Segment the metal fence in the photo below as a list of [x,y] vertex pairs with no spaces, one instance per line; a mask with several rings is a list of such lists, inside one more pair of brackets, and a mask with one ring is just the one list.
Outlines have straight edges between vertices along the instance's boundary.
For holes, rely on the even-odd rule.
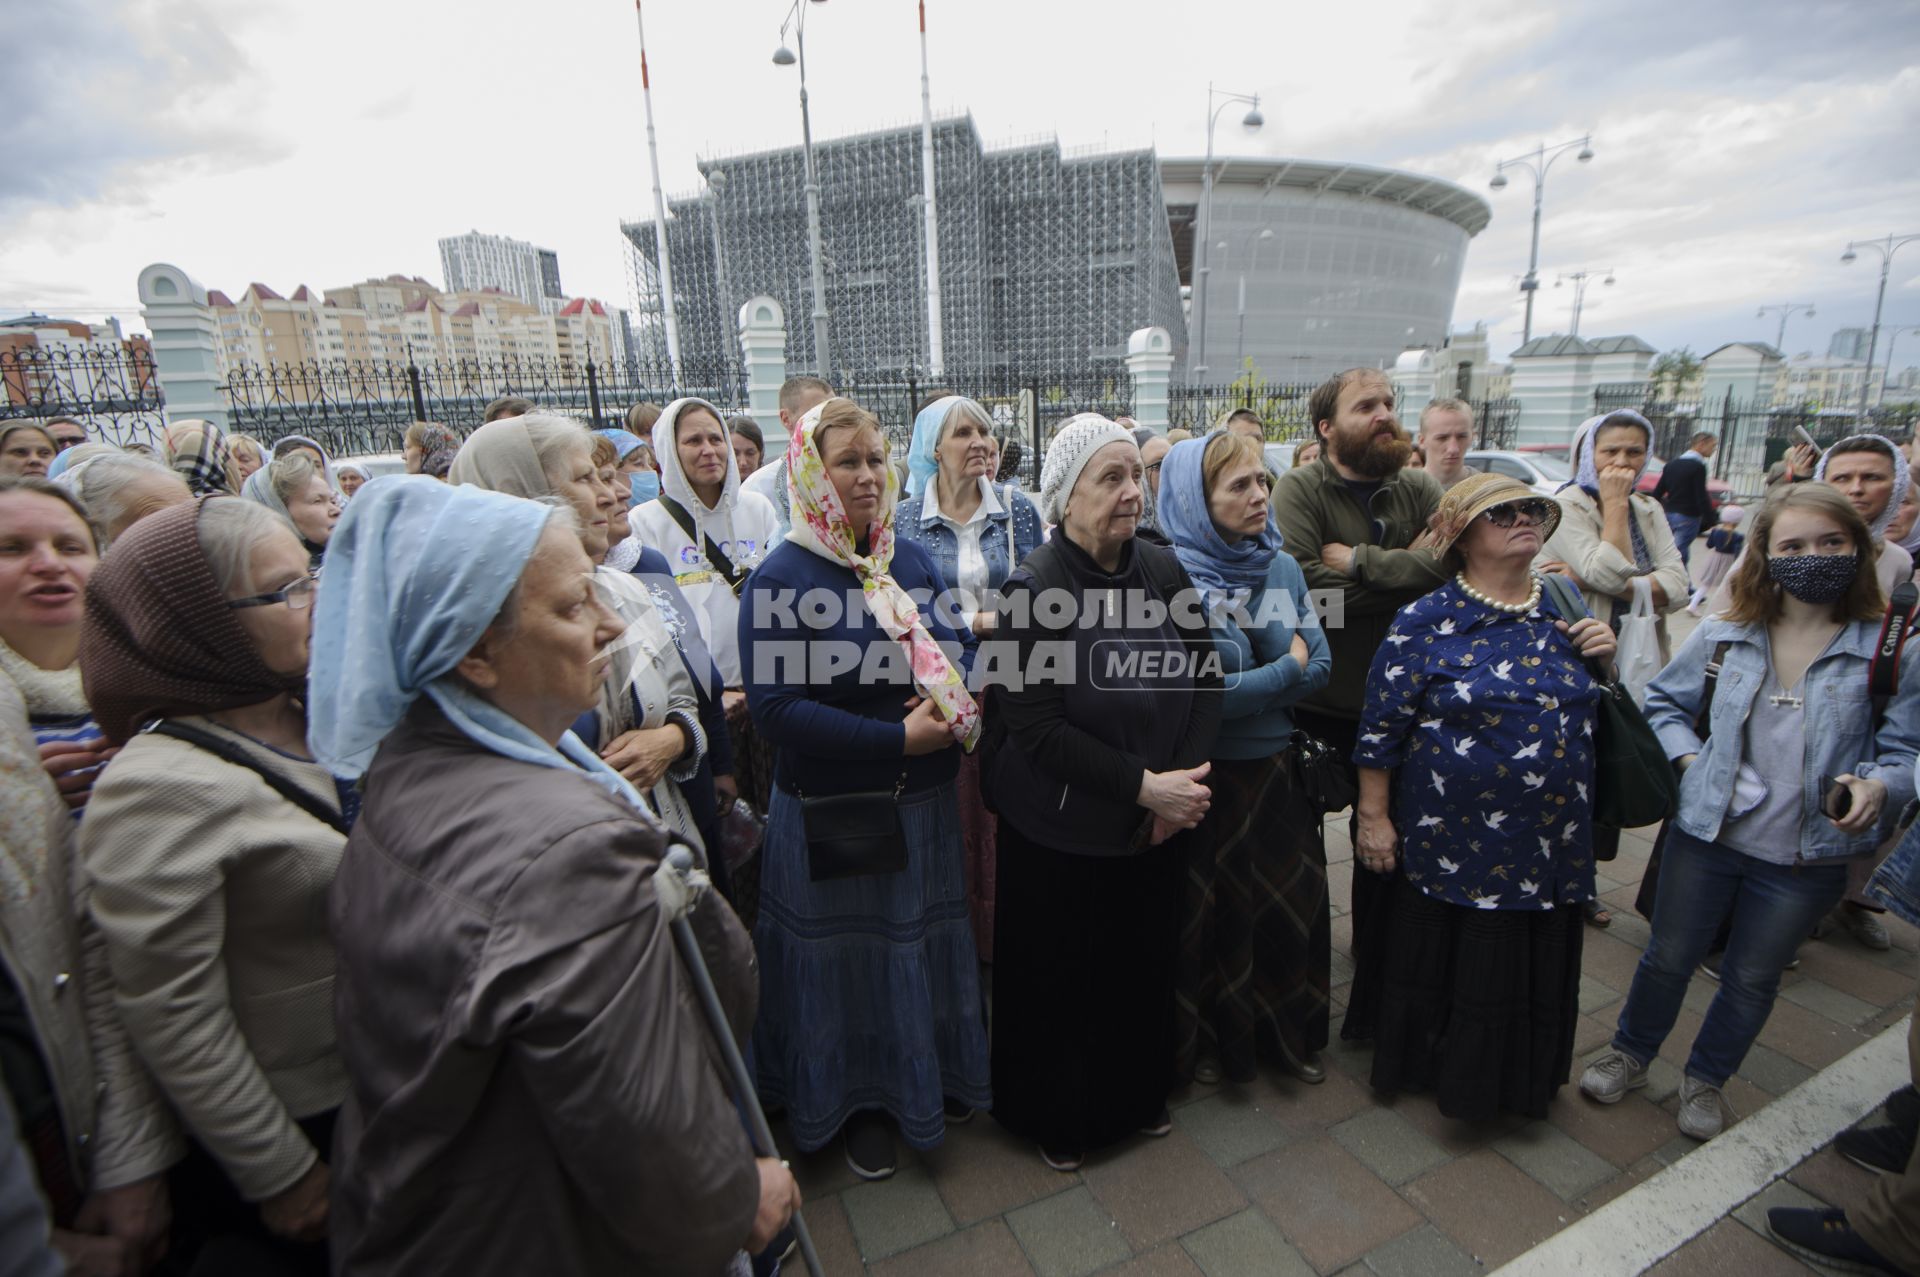
[[1764,491],[1765,473],[1799,438],[1796,430],[1805,429],[1822,449],[1853,433],[1880,434],[1900,445],[1908,442],[1920,420],[1920,406],[1905,404],[1873,408],[1864,416],[1849,409],[1826,409],[1810,404],[1779,404],[1737,400],[1730,391],[1718,402],[1696,403],[1665,401],[1650,396],[1647,382],[1597,386],[1594,401],[1596,414],[1628,409],[1641,413],[1653,426],[1653,454],[1669,460],[1686,451],[1694,434],[1711,432],[1720,442],[1712,463],[1714,477],[1730,484],[1737,495],[1752,496]]
[[86,426],[91,438],[118,446],[155,441],[163,423],[164,396],[151,355],[135,347],[90,346],[77,348],[28,347],[0,350],[0,421],[41,420],[69,416]]
[[730,412],[745,405],[745,383],[737,368],[682,363],[676,376],[672,367],[645,361],[510,359],[389,362],[313,361],[235,366],[222,389],[229,399],[231,428],[269,443],[296,432],[314,437],[340,456],[399,450],[406,427],[414,420],[440,421],[464,435],[480,425],[488,403],[505,396],[525,397],[538,407],[581,417],[596,427],[621,426],[632,405],[697,395]]
[[[1308,405],[1312,394],[1320,383],[1275,383],[1244,380],[1221,386],[1177,385],[1170,388],[1169,425],[1202,433],[1215,427],[1230,413],[1239,409],[1251,410],[1261,418],[1269,442],[1298,442],[1311,438],[1315,432]],[[1504,449],[1514,445],[1520,406],[1516,399],[1472,400],[1477,446],[1486,449]],[[1404,422],[1410,433],[1417,433],[1417,422]]]

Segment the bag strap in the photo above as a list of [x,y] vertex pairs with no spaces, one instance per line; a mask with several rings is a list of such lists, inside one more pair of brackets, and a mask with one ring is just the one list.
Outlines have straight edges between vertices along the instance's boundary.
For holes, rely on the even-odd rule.
[[208,732],[172,720],[162,719],[150,725],[146,731],[180,740],[211,754],[230,764],[252,771],[286,800],[345,836],[351,831],[340,813],[328,807],[309,793],[284,777],[266,768],[263,764],[235,745]]
[[704,553],[710,564],[719,572],[737,594],[748,573],[737,568],[708,535],[696,531],[692,516],[680,502],[664,494],[657,499],[689,541],[700,541]]
[[1903,581],[1894,588],[1869,667],[1869,689],[1876,729],[1884,719],[1888,704],[1898,692],[1901,654],[1912,628],[1914,609],[1920,602],[1920,592],[1911,581]]
[[1716,644],[1711,658],[1705,667],[1704,693],[1701,706],[1693,725],[1696,736],[1704,743],[1711,733],[1711,711],[1724,658],[1731,645],[1731,640],[1722,640]]

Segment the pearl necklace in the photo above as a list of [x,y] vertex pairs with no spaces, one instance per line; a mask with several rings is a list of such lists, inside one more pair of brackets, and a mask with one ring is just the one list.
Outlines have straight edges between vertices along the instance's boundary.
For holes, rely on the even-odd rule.
[[1524,615],[1534,610],[1541,600],[1543,586],[1541,577],[1537,574],[1531,574],[1532,589],[1527,599],[1519,603],[1508,603],[1497,600],[1475,588],[1467,581],[1464,570],[1456,575],[1455,581],[1462,593],[1472,600],[1497,611],[1511,614]]

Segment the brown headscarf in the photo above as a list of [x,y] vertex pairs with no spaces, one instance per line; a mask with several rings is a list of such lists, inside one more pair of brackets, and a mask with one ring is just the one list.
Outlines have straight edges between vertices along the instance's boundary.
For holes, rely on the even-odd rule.
[[115,541],[89,579],[78,661],[88,702],[103,733],[115,744],[123,744],[152,720],[174,715],[199,714],[264,702],[284,692],[304,690],[305,675],[278,675],[267,668],[221,592],[198,540],[197,523],[205,498],[148,515]]

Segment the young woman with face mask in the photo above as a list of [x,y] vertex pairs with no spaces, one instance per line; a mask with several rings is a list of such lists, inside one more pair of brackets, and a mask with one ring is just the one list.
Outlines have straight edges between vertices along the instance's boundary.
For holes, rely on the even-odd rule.
[[[1825,483],[1807,483],[1778,492],[1755,518],[1745,559],[1730,577],[1731,605],[1701,623],[1648,691],[1646,715],[1681,772],[1680,804],[1664,847],[1650,945],[1640,962],[1612,1044],[1582,1075],[1581,1090],[1600,1103],[1614,1103],[1647,1080],[1647,1067],[1675,1024],[1689,980],[1727,917],[1732,921],[1719,986],[1686,1062],[1678,1121],[1680,1132],[1698,1140],[1713,1137],[1724,1125],[1721,1090],[1743,1060],[1770,1015],[1782,972],[1809,931],[1845,892],[1849,860],[1870,855],[1914,793],[1913,760],[1920,743],[1920,692],[1908,671],[1878,722],[1868,692],[1868,673],[1885,607],[1868,525],[1847,498]],[[1708,684],[1708,664],[1719,662],[1717,684]]]

